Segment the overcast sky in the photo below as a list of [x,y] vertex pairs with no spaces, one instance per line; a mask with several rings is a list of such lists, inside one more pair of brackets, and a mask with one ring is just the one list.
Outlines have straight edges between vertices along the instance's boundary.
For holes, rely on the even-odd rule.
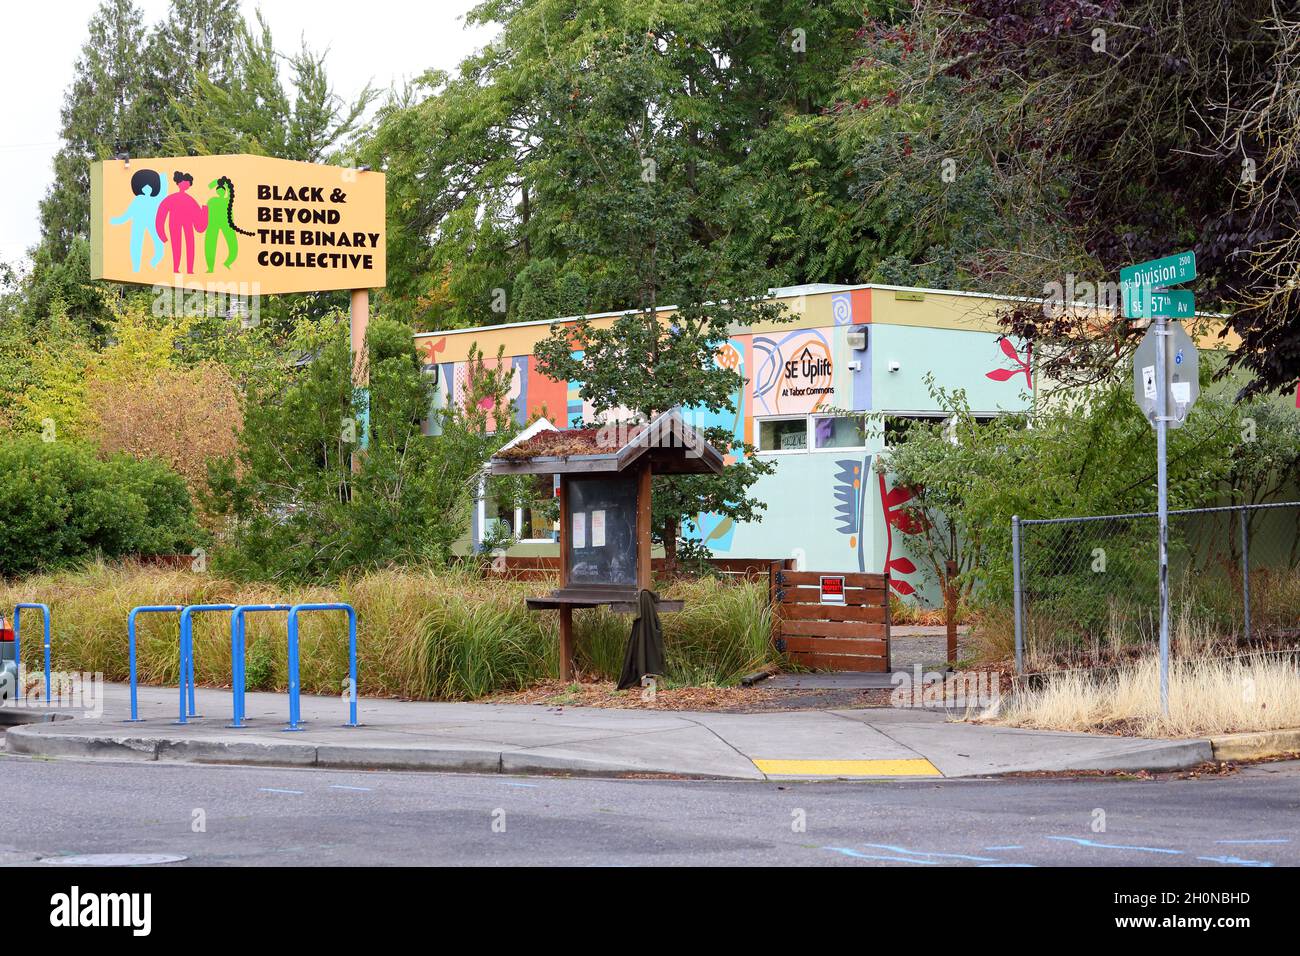
[[[59,112],[98,0],[47,0],[38,3],[5,1],[0,9],[0,34],[7,38],[4,55],[0,57],[0,89],[6,90],[0,136],[0,258],[15,264],[39,239],[38,204],[52,178],[52,157],[59,147]],[[492,39],[492,28],[465,29],[463,17],[476,0],[262,0],[243,0],[244,13],[251,19],[260,7],[281,50],[296,50],[301,36],[315,50],[329,49],[327,66],[336,90],[344,99],[353,97],[369,81],[387,89],[432,68],[453,69],[465,56]],[[163,18],[169,6],[168,0],[136,0],[150,26]]]

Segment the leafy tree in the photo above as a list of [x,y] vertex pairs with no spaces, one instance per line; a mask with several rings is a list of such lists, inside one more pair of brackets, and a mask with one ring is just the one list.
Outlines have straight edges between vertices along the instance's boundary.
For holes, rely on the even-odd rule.
[[124,452],[140,458],[152,458],[162,461],[183,477],[195,494],[206,488],[207,460],[234,455],[241,416],[238,394],[229,373],[218,363],[205,363],[194,368],[168,368],[141,375],[128,382],[94,382],[88,395],[89,437],[103,453]]
[[65,96],[60,135],[65,144],[55,156],[55,179],[40,206],[42,237],[55,261],[62,260],[77,238],[89,235],[89,163],[129,144],[144,143],[156,135],[149,116],[140,108],[147,80],[140,60],[147,41],[141,12],[132,0],[103,0],[88,25],[88,37],[74,68],[74,79]]
[[199,78],[224,91],[239,80],[235,58],[236,42],[244,22],[237,0],[171,0],[167,14],[150,32],[143,59],[148,79],[142,109],[153,118],[159,130],[175,126],[181,121],[177,105],[189,103],[199,94]]
[[[773,282],[853,278],[860,265],[844,152],[819,140],[821,110],[831,102],[835,79],[852,54],[860,7],[840,0],[815,5],[779,0],[740,5],[714,0],[658,0],[650,5],[624,0],[575,5],[567,0],[488,0],[469,14],[471,23],[500,22],[501,36],[451,75],[432,72],[385,104],[363,156],[388,170],[390,194],[389,303],[423,328],[450,328],[513,320],[555,307],[563,314],[620,309],[640,302],[643,279],[609,259],[595,215],[612,214],[627,229],[634,224],[613,207],[602,210],[591,189],[607,189],[605,179],[653,174],[682,186],[663,195],[647,225],[676,199],[689,197],[693,208],[682,226],[696,239],[729,244],[736,258],[771,268]],[[613,167],[601,169],[615,140],[628,148]],[[619,188],[610,200],[621,204],[631,194]],[[828,247],[813,238],[824,233],[835,236]]]
[[[1063,281],[1065,271],[1113,281],[1120,266],[1191,246],[1198,256],[1198,306],[1230,311],[1228,326],[1241,337],[1231,364],[1252,372],[1246,391],[1290,391],[1300,378],[1300,296],[1294,276],[1299,245],[1300,159],[1295,101],[1300,92],[1300,23],[1273,0],[1191,4],[1170,0],[1030,2],[1026,0],[921,0],[902,22],[872,23],[863,35],[863,50],[850,83],[877,89],[856,102],[867,123],[903,131],[916,122],[932,148],[917,154],[921,173],[935,172],[935,158],[947,156],[957,164],[956,190],[967,171],[986,170],[1000,196],[1017,197],[1027,225],[1041,221],[1061,234],[1061,244],[1045,243],[1041,227],[1020,235],[1019,254],[1008,256],[1006,243],[981,241],[984,256],[1008,266],[1002,289],[1039,295],[1045,280]],[[1065,339],[1060,371],[1085,364],[1083,379],[1095,381],[1103,352],[1086,348],[1091,336],[1058,326],[1027,309],[1007,315],[1014,334],[1049,343]],[[1110,333],[1121,344],[1136,331],[1120,322]]]
[[[715,357],[736,328],[761,320],[780,321],[779,308],[769,300],[736,297],[721,304],[689,304],[676,310],[666,323],[653,310],[625,313],[604,329],[583,318],[572,327],[553,325],[550,336],[535,347],[538,371],[556,379],[581,381],[581,395],[598,414],[631,412],[646,420],[677,406],[717,411],[735,411],[733,396],[745,383],[735,370],[718,364]],[[721,513],[738,522],[753,520],[766,505],[747,494],[754,482],[776,469],[773,461],[755,457],[753,447],[737,442],[727,429],[705,428],[703,437],[733,459],[720,476],[659,476],[654,480],[652,522],[655,540],[664,545],[667,573],[675,573],[682,524],[703,513]]]
[[[908,538],[928,574],[943,590],[968,601],[977,591],[994,603],[1010,600],[1010,517],[1045,518],[1155,511],[1155,433],[1132,399],[1130,381],[1113,376],[1107,383],[1052,395],[1031,415],[1008,415],[981,422],[972,414],[963,390],[930,389],[949,419],[940,424],[912,424],[904,436],[876,465],[893,473],[895,483],[912,489]],[[1234,403],[1231,387],[1209,387],[1213,371],[1206,365],[1202,370],[1204,392],[1183,427],[1170,432],[1168,458],[1170,508],[1200,507],[1231,500],[1250,500],[1261,472],[1281,469],[1295,475],[1294,456],[1277,455],[1293,428],[1256,409],[1258,429],[1243,427],[1243,410]],[[946,573],[949,560],[958,566],[955,578]]]
[[[360,425],[354,419],[350,353],[345,322],[304,337],[300,345],[306,366],[249,386],[238,455],[210,465],[207,507],[228,520],[226,544],[216,554],[217,565],[240,575],[300,580],[333,578],[347,570],[388,564],[444,560],[466,528],[479,472],[496,440],[485,436],[486,415],[495,408],[502,422],[512,417],[500,390],[493,395],[474,394],[474,410],[452,409],[437,415],[444,439],[435,441],[422,434],[421,423],[430,413],[431,385],[422,372],[409,326],[380,318],[370,323],[367,340],[370,372],[370,440],[354,473],[351,464]],[[484,374],[476,378],[478,390],[500,386],[503,380]]]
[[120,389],[141,378],[175,367],[176,341],[186,333],[187,319],[157,318],[146,312],[147,302],[141,296],[122,301],[112,299],[111,320],[105,331],[107,344],[98,349],[77,334],[72,322],[61,309],[53,314],[48,324],[34,331],[23,353],[27,364],[24,389],[16,395],[10,409],[17,430],[32,433],[48,433],[51,425],[59,437],[93,438],[94,424],[90,396],[94,389]]

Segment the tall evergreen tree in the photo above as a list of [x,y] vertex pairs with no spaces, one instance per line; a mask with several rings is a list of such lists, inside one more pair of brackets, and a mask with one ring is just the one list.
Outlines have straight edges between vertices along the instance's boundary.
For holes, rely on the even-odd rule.
[[55,178],[40,205],[42,242],[57,260],[66,255],[76,238],[88,236],[90,199],[89,184],[89,162],[112,155],[119,150],[143,147],[157,135],[147,114],[140,109],[148,83],[142,56],[147,35],[140,10],[132,0],[103,0],[88,26],[88,37],[76,62],[74,79],[65,96],[60,133],[63,145],[54,159]]
[[236,78],[235,48],[243,20],[238,0],[171,0],[167,16],[151,30],[143,59],[148,79],[143,108],[159,126],[174,126],[181,121],[176,103],[190,103],[195,95],[199,76],[221,89],[227,89]]
[[[186,98],[172,98],[177,118],[169,130],[168,145],[172,150],[214,154],[245,152],[314,163],[330,158],[360,130],[363,117],[378,93],[368,85],[352,102],[344,101],[331,86],[323,55],[304,47],[288,56],[277,51],[270,28],[259,12],[256,29],[240,21],[228,52],[227,80],[217,73],[195,72],[192,94]],[[288,62],[288,83],[281,70],[281,61]]]

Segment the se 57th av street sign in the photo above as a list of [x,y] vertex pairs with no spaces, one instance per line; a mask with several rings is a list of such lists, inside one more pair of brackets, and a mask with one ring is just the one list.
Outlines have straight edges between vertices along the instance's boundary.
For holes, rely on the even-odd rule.
[[[1151,318],[1161,317],[1179,319],[1189,319],[1195,317],[1195,306],[1194,293],[1187,290],[1171,290],[1157,289],[1151,291],[1151,309],[1149,314]],[[1124,314],[1126,318],[1146,318],[1147,314],[1140,287],[1138,293],[1132,300],[1126,295],[1124,299],[1125,307]]]
[[[1156,431],[1157,484],[1160,602],[1159,653],[1160,697],[1162,714],[1169,714],[1169,632],[1167,429],[1180,427],[1199,393],[1198,372],[1199,360],[1195,345],[1180,324],[1166,321],[1173,312],[1157,311],[1154,294],[1168,286],[1192,280],[1196,275],[1195,252],[1189,251],[1121,269],[1120,275],[1125,317],[1148,317],[1152,322],[1134,355],[1134,397]],[[1180,306],[1195,310],[1189,292],[1179,295],[1167,292],[1161,302],[1171,310]]]

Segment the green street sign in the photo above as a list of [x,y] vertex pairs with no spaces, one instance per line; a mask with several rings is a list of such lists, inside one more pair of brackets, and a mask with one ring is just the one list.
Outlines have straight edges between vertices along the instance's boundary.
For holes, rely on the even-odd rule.
[[[1156,289],[1151,292],[1152,299],[1150,316],[1180,319],[1189,319],[1195,316],[1194,292],[1184,290],[1172,290]],[[1146,318],[1141,287],[1137,287],[1136,295],[1124,297],[1124,317],[1129,318]]]
[[1158,259],[1126,267],[1120,270],[1120,280],[1125,317],[1142,317],[1141,289],[1145,286],[1160,289],[1188,282],[1197,276],[1194,252],[1189,250]]
[[1181,284],[1195,278],[1197,274],[1194,251],[1185,251],[1159,259],[1126,267],[1120,270],[1120,283],[1138,285],[1150,285],[1158,288]]

